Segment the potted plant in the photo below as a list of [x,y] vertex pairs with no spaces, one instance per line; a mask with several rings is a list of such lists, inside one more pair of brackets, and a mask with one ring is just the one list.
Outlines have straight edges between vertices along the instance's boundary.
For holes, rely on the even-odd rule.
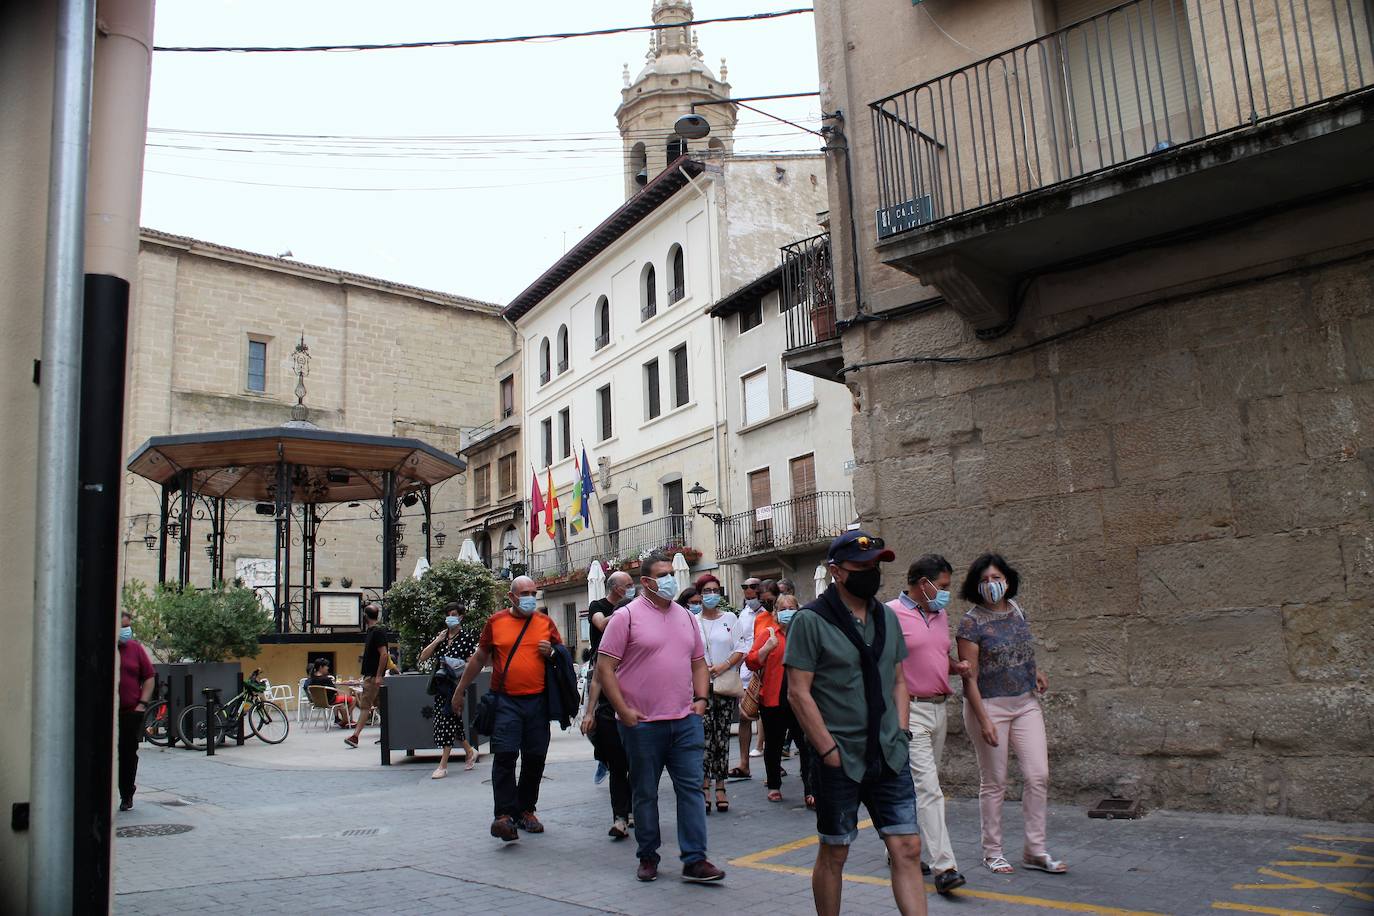
[[321,588],[328,589],[331,587],[333,581],[331,577],[325,576],[320,579]]
[[353,585],[353,579],[348,576],[342,576],[340,580],[341,587],[345,589],[351,589]]

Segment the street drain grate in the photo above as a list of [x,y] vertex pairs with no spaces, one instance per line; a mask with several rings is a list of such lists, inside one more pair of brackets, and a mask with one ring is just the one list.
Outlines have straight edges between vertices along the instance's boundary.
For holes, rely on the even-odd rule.
[[1136,819],[1143,816],[1144,810],[1139,800],[1126,799],[1113,797],[1101,800],[1087,812],[1090,818],[1113,819]]
[[342,837],[358,837],[373,836],[379,834],[379,828],[361,828],[345,830],[341,834]]
[[192,830],[194,826],[183,824],[142,824],[116,828],[116,838],[133,838],[167,836],[182,834]]

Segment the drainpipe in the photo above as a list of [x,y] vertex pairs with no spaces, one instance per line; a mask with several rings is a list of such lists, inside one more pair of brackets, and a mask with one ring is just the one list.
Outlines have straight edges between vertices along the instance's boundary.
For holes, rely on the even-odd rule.
[[[84,302],[79,437],[79,487],[77,521],[76,624],[72,631],[75,670],[88,672],[96,683],[116,684],[115,622],[119,603],[117,553],[108,546],[118,542],[124,457],[124,387],[131,287],[136,277],[139,242],[139,219],[153,38],[153,0],[98,0],[86,202]],[[70,713],[75,734],[86,736],[87,751],[78,757],[74,784],[73,855],[82,866],[73,875],[73,909],[78,912],[108,912],[110,903],[113,802],[110,791],[114,758],[115,704],[91,703],[88,697],[77,697]],[[191,533],[189,504],[183,503],[181,537],[184,564]]]
[[73,783],[77,754],[71,751],[74,692],[70,634],[75,615],[77,568],[76,536],[82,325],[83,257],[86,171],[90,124],[94,22],[94,0],[65,0],[57,5],[48,203],[38,447],[37,500],[41,520],[36,531],[33,638],[33,689],[31,745],[31,836],[28,866],[28,905],[31,913],[67,915],[73,911]]

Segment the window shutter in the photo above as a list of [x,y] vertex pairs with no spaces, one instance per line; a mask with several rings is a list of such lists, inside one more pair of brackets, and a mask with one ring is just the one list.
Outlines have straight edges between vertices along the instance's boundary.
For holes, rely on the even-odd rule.
[[673,351],[674,367],[674,406],[679,407],[688,403],[689,393],[688,359],[686,346],[684,345]]
[[744,379],[744,425],[749,425],[760,421],[768,416],[768,392],[767,373],[766,368],[749,376]]
[[658,417],[661,412],[659,366],[657,359],[645,365],[646,381],[646,414],[649,419]]
[[786,399],[788,408],[799,407],[814,400],[814,377],[788,368],[786,372]]

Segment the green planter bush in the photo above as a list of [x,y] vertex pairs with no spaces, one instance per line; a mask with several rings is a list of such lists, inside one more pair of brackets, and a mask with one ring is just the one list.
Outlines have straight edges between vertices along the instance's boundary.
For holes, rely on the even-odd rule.
[[273,629],[272,617],[251,589],[223,583],[204,589],[170,583],[158,586],[150,593],[146,584],[138,580],[129,580],[122,590],[123,608],[132,614],[135,637],[164,662],[216,663],[236,658],[255,657],[259,651],[259,638]]
[[463,608],[463,625],[479,632],[490,616],[500,607],[508,586],[504,580],[498,579],[485,565],[446,557],[436,562],[419,579],[412,577],[397,582],[385,596],[389,627],[397,633],[404,667],[414,668],[420,651],[444,626],[444,606],[456,600]]

